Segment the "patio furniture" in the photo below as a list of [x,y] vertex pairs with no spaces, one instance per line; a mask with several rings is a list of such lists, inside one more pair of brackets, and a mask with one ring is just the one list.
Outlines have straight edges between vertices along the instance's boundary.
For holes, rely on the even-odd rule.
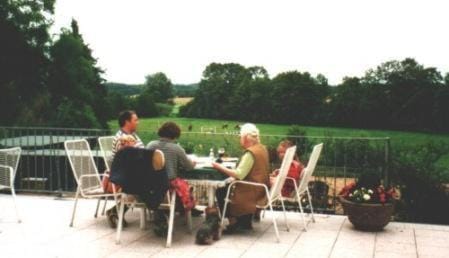
[[222,228],[224,223],[224,219],[226,212],[228,204],[232,200],[228,199],[233,185],[239,184],[250,185],[264,188],[267,199],[267,203],[262,206],[256,205],[257,208],[261,209],[265,209],[269,207],[272,214],[272,219],[276,235],[277,242],[280,242],[280,239],[277,225],[275,216],[273,212],[272,204],[278,200],[280,201],[282,205],[284,218],[287,230],[289,230],[285,208],[284,202],[281,194],[281,190],[283,186],[290,167],[293,160],[294,155],[296,151],[296,146],[292,146],[286,150],[286,153],[282,162],[279,174],[276,178],[274,183],[270,190],[268,188],[265,184],[251,182],[239,180],[235,180],[230,184],[226,195],[225,202],[221,224]]
[[[113,143],[115,136],[104,136],[98,138],[98,141],[101,152],[105,165],[106,170],[110,172],[113,158],[113,153],[112,151],[113,147]],[[141,229],[145,229],[146,225],[146,207],[144,203],[139,203],[136,201],[135,203],[134,201],[132,207],[137,207],[141,209],[140,212],[140,225]],[[105,197],[105,202],[103,208],[102,215],[104,215],[108,199],[108,197]],[[99,205],[101,200],[100,198],[97,205]],[[105,174],[104,176],[110,176]]]
[[311,210],[311,218],[313,222],[315,222],[313,208],[312,201],[308,186],[312,175],[315,170],[316,165],[323,147],[323,142],[314,146],[307,165],[304,169],[303,175],[298,183],[294,178],[288,177],[285,179],[293,181],[295,189],[295,198],[289,198],[283,197],[284,200],[290,201],[294,202],[297,201],[299,206],[303,223],[304,229],[307,232],[307,228],[304,215],[304,211],[301,202],[301,196],[307,193],[307,199],[309,203]]
[[[103,137],[99,137],[98,140],[99,145],[102,157],[103,157],[104,162],[106,170],[110,172],[110,170],[112,163],[113,156],[112,153],[112,147],[115,136],[105,136]],[[102,212],[102,216],[103,214],[104,216],[106,208],[108,199],[108,197],[105,197],[104,200],[104,204]],[[99,199],[97,205],[100,205],[101,199]]]
[[0,189],[10,189],[12,195],[16,213],[17,217],[18,223],[21,223],[21,221],[18,210],[16,201],[16,197],[14,185],[14,181],[18,166],[20,158],[21,152],[21,147],[14,147],[16,148],[2,149],[0,151]]
[[[75,216],[78,199],[80,195],[84,198],[93,199],[99,199],[111,197],[117,202],[121,195],[120,193],[105,193],[101,184],[100,174],[98,173],[89,144],[85,139],[80,139],[78,140],[69,140],[64,142],[65,149],[73,174],[77,184],[77,190],[70,225],[72,228]],[[97,217],[99,204],[98,202],[94,216]]]

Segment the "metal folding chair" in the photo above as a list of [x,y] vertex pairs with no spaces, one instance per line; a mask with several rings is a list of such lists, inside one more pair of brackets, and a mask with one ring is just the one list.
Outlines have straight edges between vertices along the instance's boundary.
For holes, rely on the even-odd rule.
[[0,151],[0,189],[10,189],[12,194],[14,204],[17,218],[18,222],[21,223],[21,221],[18,210],[16,201],[16,197],[14,185],[14,181],[18,166],[20,158],[21,152],[21,147],[14,147],[16,148],[2,149]]

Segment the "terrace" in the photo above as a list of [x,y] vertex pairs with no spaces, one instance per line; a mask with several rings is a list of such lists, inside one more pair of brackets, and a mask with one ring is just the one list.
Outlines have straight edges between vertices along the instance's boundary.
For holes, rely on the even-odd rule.
[[[2,257],[224,257],[228,258],[237,257],[403,257],[449,257],[449,226],[444,226],[391,222],[382,232],[372,233],[355,231],[345,216],[325,215],[316,215],[316,223],[308,223],[308,232],[303,232],[298,213],[288,212],[288,218],[291,228],[290,232],[286,232],[279,212],[274,212],[280,225],[281,243],[276,242],[269,212],[260,223],[254,223],[254,230],[245,235],[225,235],[218,241],[208,246],[201,246],[194,244],[194,234],[187,233],[187,227],[183,224],[184,220],[177,216],[172,247],[165,249],[165,239],[155,236],[149,222],[146,230],[139,229],[139,214],[136,210],[128,212],[126,217],[129,223],[122,233],[122,244],[115,245],[115,231],[109,227],[104,216],[93,218],[96,202],[89,200],[80,200],[74,227],[68,226],[74,200],[70,197],[60,198],[22,194],[18,196],[18,204],[23,223],[19,224],[15,221],[15,214],[11,196],[7,194],[0,194],[0,243],[2,243]],[[204,218],[194,218],[194,233]]]

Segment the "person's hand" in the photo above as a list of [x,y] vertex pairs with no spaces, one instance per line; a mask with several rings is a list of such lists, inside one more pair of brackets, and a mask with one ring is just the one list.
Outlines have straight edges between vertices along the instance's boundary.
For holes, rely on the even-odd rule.
[[272,173],[272,175],[277,176],[279,173],[279,169],[275,169]]
[[270,178],[269,182],[270,180],[270,186],[273,186],[275,182],[276,178],[275,176],[270,176],[269,180]]
[[197,163],[196,161],[192,160],[191,160],[193,168],[194,167],[195,167]]
[[222,169],[222,165],[216,162],[212,162],[212,167],[217,170],[221,170]]

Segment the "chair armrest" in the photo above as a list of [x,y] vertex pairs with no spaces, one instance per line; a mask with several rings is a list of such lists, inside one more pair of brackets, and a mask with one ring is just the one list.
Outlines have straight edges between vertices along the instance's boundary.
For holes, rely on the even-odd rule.
[[292,177],[286,177],[286,181],[289,180],[293,181],[295,189],[295,191],[298,187],[298,185],[296,179]]
[[236,184],[252,185],[253,186],[262,187],[264,188],[267,195],[267,196],[271,196],[268,194],[270,193],[268,188],[265,184],[252,182],[244,181],[240,180],[236,180],[230,183],[229,189],[232,189],[232,186]]

